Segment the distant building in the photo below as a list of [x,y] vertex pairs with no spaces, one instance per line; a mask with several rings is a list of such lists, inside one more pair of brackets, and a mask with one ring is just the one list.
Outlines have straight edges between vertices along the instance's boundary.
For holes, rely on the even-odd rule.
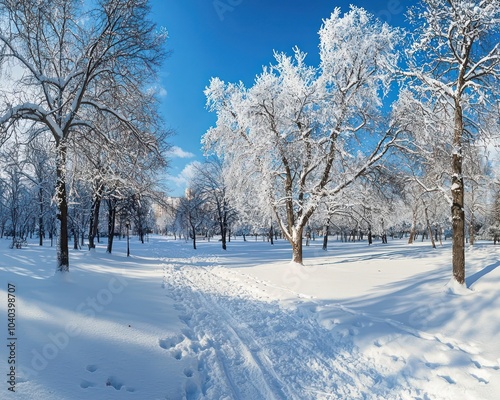
[[176,197],[170,197],[166,196],[162,199],[154,202],[152,206],[155,222],[155,233],[164,234],[175,221],[176,210],[178,209],[181,199],[182,198]]

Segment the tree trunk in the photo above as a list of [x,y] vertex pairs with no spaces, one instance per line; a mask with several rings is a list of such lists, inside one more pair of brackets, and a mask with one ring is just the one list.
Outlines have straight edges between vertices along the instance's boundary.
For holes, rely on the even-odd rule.
[[99,220],[100,206],[102,198],[102,189],[99,187],[94,195],[94,197],[91,208],[90,224],[89,229],[89,236],[88,238],[89,242],[88,247],[89,245],[89,250],[95,248],[95,242],[94,240],[98,233],[98,224]]
[[292,236],[292,243],[291,241],[292,249],[292,262],[300,264],[304,263],[303,262],[303,251],[302,234],[303,228],[296,228],[298,229],[294,229]]
[[112,199],[108,199],[108,236],[107,253],[111,254],[112,253],[113,241],[115,233],[116,208],[116,204],[115,203]]
[[191,224],[193,240],[193,249],[195,250],[197,249],[196,244],[196,230],[194,225],[192,224]]
[[69,272],[69,259],[68,236],[68,210],[66,184],[66,146],[60,143],[57,147],[56,168],[56,192],[55,196],[58,209],[57,215],[59,240],[57,254],[57,272]]
[[78,230],[74,228],[73,229],[73,236],[74,246],[74,250],[78,250],[79,249],[78,236]]
[[322,248],[325,252],[327,250],[328,240],[328,233],[329,227],[328,225],[324,225],[323,232],[323,243]]
[[387,236],[385,228],[385,223],[383,219],[381,221],[382,233],[381,237],[382,241],[383,244],[387,244]]
[[451,210],[453,234],[452,243],[452,255],[453,277],[458,283],[463,285],[465,281],[465,222],[464,201],[464,185],[462,173],[462,163],[463,165],[462,150],[463,118],[460,100],[456,98],[455,102],[454,135],[454,151],[452,157],[452,182],[451,180],[452,204]]
[[222,248],[223,250],[227,250],[227,243],[226,245],[227,237],[227,226],[225,222],[222,222],[221,225],[221,236]]
[[38,220],[39,228],[39,246],[43,246],[43,235],[44,231],[43,222],[43,190],[40,186],[38,193],[39,207],[39,216]]
[[475,233],[474,229],[475,221],[474,214],[472,211],[469,226],[469,230],[470,244],[472,247],[475,243]]
[[417,218],[417,214],[415,210],[413,212],[413,218],[412,225],[410,229],[410,233],[408,241],[408,244],[413,244],[416,234]]
[[424,209],[427,226],[430,238],[431,238],[431,243],[433,248],[436,248],[434,237],[428,215],[428,210],[426,206]]

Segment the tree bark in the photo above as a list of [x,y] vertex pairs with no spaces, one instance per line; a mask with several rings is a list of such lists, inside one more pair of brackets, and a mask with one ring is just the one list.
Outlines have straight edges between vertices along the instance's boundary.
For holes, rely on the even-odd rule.
[[475,229],[474,224],[475,226],[475,221],[474,212],[471,213],[471,214],[469,226],[469,230],[470,244],[472,247],[475,243]]
[[408,241],[408,244],[413,244],[413,243],[415,239],[417,222],[417,214],[415,210],[413,212],[413,218],[412,225],[410,229],[410,233]]
[[222,220],[220,225],[221,231],[221,236],[222,248],[223,250],[227,250],[227,243],[226,245],[227,239],[227,225],[225,221],[226,220]]
[[428,215],[428,210],[426,206],[424,209],[427,226],[428,232],[429,232],[429,236],[431,239],[431,243],[433,248],[437,248],[436,247],[435,241]]
[[303,262],[303,252],[302,233],[303,229],[301,228],[296,228],[298,229],[294,229],[292,239],[291,246],[292,244],[292,262],[300,264],[304,263]]
[[108,199],[108,236],[107,253],[111,254],[112,253],[113,241],[115,233],[116,208],[116,204],[112,199]]
[[38,231],[39,235],[39,246],[43,246],[43,236],[44,232],[43,221],[43,190],[41,186],[40,187],[38,191],[39,209],[39,216],[38,221],[39,227]]
[[463,117],[460,100],[456,98],[455,102],[454,133],[454,151],[452,157],[452,179],[451,183],[452,201],[452,205],[451,209],[453,234],[452,245],[452,255],[453,277],[458,283],[463,285],[465,282],[465,223],[464,200],[464,183],[462,173],[463,160],[462,153]]
[[88,238],[89,242],[88,247],[89,245],[89,250],[95,248],[95,242],[94,240],[97,235],[98,231],[99,216],[102,197],[102,191],[103,191],[101,186],[99,186],[94,196],[91,208],[91,213],[89,231],[89,236]]
[[192,224],[191,224],[193,240],[193,249],[195,250],[197,249],[196,244],[196,230],[194,225]]
[[64,144],[59,143],[57,147],[56,168],[56,194],[55,196],[58,209],[57,217],[58,221],[59,239],[57,254],[57,266],[56,270],[59,272],[69,272],[69,258],[68,235],[68,210],[66,184],[66,155],[67,150]]
[[73,240],[74,242],[73,246],[74,250],[78,250],[79,249],[78,238],[78,230],[74,228],[73,229]]
[[327,250],[328,240],[328,235],[329,227],[328,225],[324,225],[323,232],[323,243],[322,248],[325,252]]

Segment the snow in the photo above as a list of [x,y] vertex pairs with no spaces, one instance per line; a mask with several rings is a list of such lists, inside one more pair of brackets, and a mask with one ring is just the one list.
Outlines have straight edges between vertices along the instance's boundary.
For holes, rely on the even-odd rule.
[[8,373],[7,307],[8,285],[15,285],[16,324],[15,329],[16,393],[7,393],[8,383],[2,379],[0,399],[41,399],[401,399],[496,399],[500,390],[499,296],[500,280],[498,249],[490,243],[480,243],[467,251],[467,288],[451,281],[450,242],[435,250],[426,242],[408,245],[402,240],[390,240],[388,244],[340,243],[331,238],[329,252],[322,251],[320,238],[304,248],[304,265],[290,263],[291,247],[282,240],[275,242],[232,240],[225,253],[217,241],[199,242],[196,252],[188,243],[154,235],[145,245],[131,240],[132,258],[125,257],[125,241],[115,241],[116,253],[108,256],[102,243],[95,252],[71,251],[71,273],[54,275],[55,249],[32,244],[22,249],[8,249],[9,240],[0,241],[0,321],[1,336],[0,367],[2,375]]

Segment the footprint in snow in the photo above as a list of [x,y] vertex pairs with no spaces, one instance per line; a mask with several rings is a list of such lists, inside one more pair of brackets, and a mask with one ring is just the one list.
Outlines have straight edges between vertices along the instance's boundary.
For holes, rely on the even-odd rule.
[[180,349],[176,349],[176,350],[171,351],[172,356],[177,360],[181,360],[182,358],[182,351]]
[[186,400],[192,400],[197,399],[200,397],[201,393],[200,389],[192,380],[188,380],[185,384],[185,386]]
[[87,371],[92,373],[96,371],[97,371],[98,367],[96,365],[90,364],[92,365],[88,365],[86,368]]
[[86,380],[82,380],[80,384],[80,387],[84,389],[91,388],[89,387],[94,387],[97,385],[94,383]]
[[108,378],[106,382],[106,386],[113,387],[114,389],[119,391],[123,386],[123,383],[115,377],[112,376]]
[[168,337],[164,339],[159,339],[159,346],[164,349],[168,350],[176,346],[184,340],[184,337],[180,335],[179,335]]
[[445,375],[438,375],[450,384],[456,384],[456,381],[449,376]]
[[488,384],[490,380],[491,374],[485,370],[483,369],[476,369],[472,371],[470,370],[469,369],[469,374],[479,382],[479,383]]

